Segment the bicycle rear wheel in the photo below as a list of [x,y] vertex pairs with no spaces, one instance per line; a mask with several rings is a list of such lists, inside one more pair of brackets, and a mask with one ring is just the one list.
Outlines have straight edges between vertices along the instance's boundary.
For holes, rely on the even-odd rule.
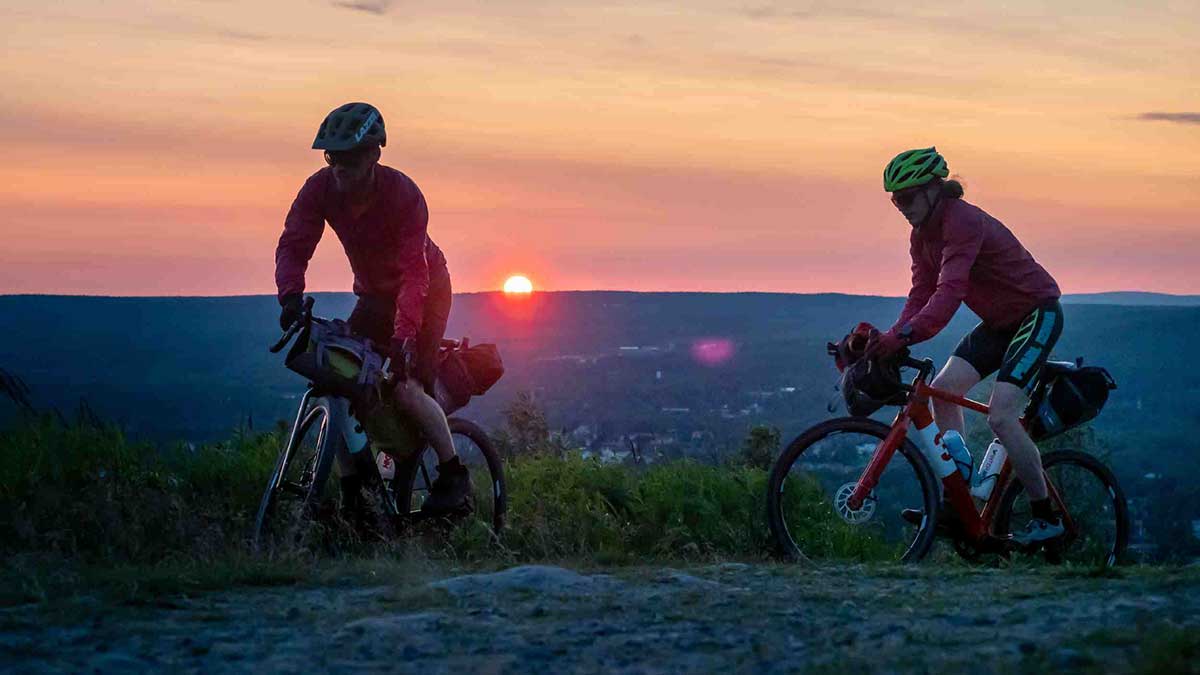
[[[771,472],[768,485],[768,519],[775,542],[784,555],[794,559],[890,560],[917,561],[927,554],[933,542],[939,492],[932,470],[918,449],[907,439],[901,444],[862,507],[854,511],[845,502],[878,447],[891,429],[885,424],[866,418],[840,418],[816,425],[794,440],[779,458]],[[900,518],[903,509],[921,509],[927,516],[915,527]]]
[[[1075,451],[1055,451],[1043,455],[1042,462],[1046,475],[1064,503],[1074,525],[1061,540],[1045,548],[1047,558],[1053,562],[1066,562],[1079,565],[1114,566],[1122,560],[1128,541],[1129,528],[1127,504],[1123,492],[1110,469],[1093,455]],[[1012,480],[1006,489],[998,510],[994,530],[1001,537],[1025,525],[1032,516],[1027,499],[1017,500],[1024,490],[1019,480]]]
[[[502,461],[486,432],[474,422],[459,418],[450,418],[448,422],[456,451],[462,463],[469,469],[474,487],[473,510],[468,518],[483,523],[494,533],[498,534],[505,526],[507,494]],[[422,505],[437,477],[438,458],[433,449],[427,445],[418,454],[397,467],[394,486],[397,508],[401,515],[415,517],[420,515]],[[457,523],[461,527],[466,519],[460,519]]]
[[327,508],[324,489],[330,473],[335,453],[330,437],[337,431],[332,428],[329,403],[325,398],[314,398],[309,401],[292,437],[285,444],[263,497],[256,518],[252,542],[255,552],[269,553],[302,545],[309,528]]

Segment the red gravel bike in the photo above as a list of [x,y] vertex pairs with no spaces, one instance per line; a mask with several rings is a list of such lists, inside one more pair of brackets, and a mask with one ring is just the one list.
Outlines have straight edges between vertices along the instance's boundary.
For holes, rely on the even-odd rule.
[[[920,561],[929,553],[937,535],[948,537],[959,555],[972,560],[985,553],[1008,554],[1017,549],[1010,535],[1031,517],[1021,484],[1006,460],[988,499],[978,505],[960,471],[943,471],[948,454],[932,461],[920,447],[919,431],[934,423],[928,402],[932,397],[986,415],[988,405],[934,388],[927,383],[934,371],[933,361],[904,357],[901,366],[918,370],[911,383],[898,382],[904,403],[890,426],[868,417],[844,417],[819,423],[793,440],[774,465],[768,484],[768,519],[777,547],[790,558]],[[1049,561],[1111,566],[1120,560],[1128,541],[1129,526],[1126,499],[1112,471],[1094,456],[1073,449],[1043,453],[1042,460],[1051,501],[1066,530],[1065,536],[1041,548]],[[1026,420],[1045,394],[1046,384],[1057,374],[1076,367],[1070,362],[1048,362],[1026,412]],[[900,516],[906,508],[924,512],[916,526]],[[952,513],[943,513],[943,500]]]

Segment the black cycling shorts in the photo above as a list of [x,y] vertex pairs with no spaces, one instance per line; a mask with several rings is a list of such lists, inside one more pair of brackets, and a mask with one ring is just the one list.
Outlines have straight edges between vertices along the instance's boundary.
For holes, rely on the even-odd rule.
[[1028,395],[1036,384],[1039,374],[1061,334],[1063,323],[1062,306],[1056,299],[1040,304],[1013,329],[998,330],[990,328],[981,323],[963,337],[954,351],[954,355],[965,360],[973,366],[983,378],[997,372],[997,382],[1007,382],[1022,388]]
[[[449,272],[444,265],[429,267],[429,287],[424,306],[422,324],[416,339],[416,376],[428,389],[436,378],[437,355],[446,330],[452,302],[452,292]],[[381,349],[385,351],[389,348],[394,325],[395,299],[379,296],[365,296],[360,296],[348,320],[351,330],[355,333],[369,338]]]

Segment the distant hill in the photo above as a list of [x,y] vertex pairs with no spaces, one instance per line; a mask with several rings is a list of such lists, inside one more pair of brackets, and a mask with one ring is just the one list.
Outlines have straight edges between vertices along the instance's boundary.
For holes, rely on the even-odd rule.
[[[667,429],[724,432],[734,437],[753,421],[769,422],[790,431],[823,416],[835,374],[823,347],[863,319],[887,327],[899,312],[901,299],[837,294],[546,292],[519,299],[496,293],[457,294],[447,335],[498,343],[509,371],[491,394],[472,403],[467,412],[489,423],[497,422],[501,406],[519,390],[534,390],[559,425],[651,432]],[[0,367],[21,377],[31,386],[34,402],[71,411],[83,396],[99,414],[121,422],[133,434],[157,438],[216,439],[250,416],[260,425],[286,418],[303,383],[265,349],[278,336],[276,300],[270,296],[211,298],[116,298],[53,296],[0,296]],[[1084,297],[1141,301],[1125,305],[1071,302],[1057,357],[1081,356],[1111,368],[1121,387],[1102,420],[1116,428],[1139,428],[1184,438],[1200,407],[1200,370],[1178,366],[1200,340],[1200,306],[1148,306],[1144,300],[1176,296],[1119,293]],[[941,362],[976,320],[965,308],[941,335],[916,350]],[[709,339],[727,340],[734,349],[729,361],[705,367],[690,352],[697,342]],[[355,299],[351,294],[317,293],[317,314],[346,317]],[[1151,418],[1141,410],[1179,413],[1170,425]],[[793,389],[786,398],[769,394],[782,388]]]
[[1087,294],[1069,294],[1063,297],[1063,302],[1071,304],[1104,304],[1134,306],[1200,306],[1200,295],[1179,295],[1134,291],[1116,291]]

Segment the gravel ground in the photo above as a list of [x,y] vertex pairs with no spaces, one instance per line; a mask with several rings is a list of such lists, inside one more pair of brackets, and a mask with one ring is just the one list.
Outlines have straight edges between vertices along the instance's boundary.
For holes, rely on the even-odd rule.
[[1123,672],[1138,669],[1163,649],[1163,636],[1200,646],[1200,574],[1195,569],[1121,571],[1115,578],[1072,575],[1056,570],[967,569],[932,566],[815,568],[728,563],[680,568],[618,568],[595,574],[548,566],[522,566],[491,573],[410,579],[396,585],[250,588],[157,600],[148,604],[108,604],[86,597],[58,607],[25,606],[0,609],[0,672],[301,672],[539,673],[886,672]]

